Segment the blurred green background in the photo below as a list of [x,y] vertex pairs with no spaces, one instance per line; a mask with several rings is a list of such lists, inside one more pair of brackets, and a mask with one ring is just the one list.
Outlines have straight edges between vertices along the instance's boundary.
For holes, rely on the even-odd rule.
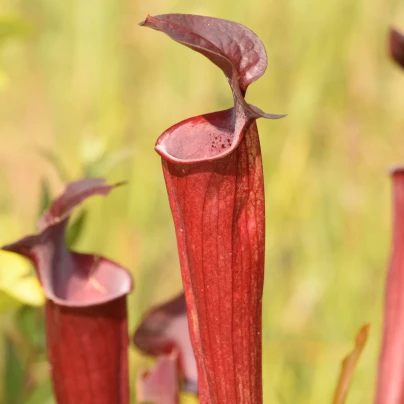
[[[99,252],[131,268],[135,277],[136,289],[129,299],[131,332],[145,310],[182,289],[175,240],[159,158],[153,150],[155,139],[169,126],[194,115],[230,107],[231,93],[221,71],[201,56],[171,41],[162,34],[136,26],[148,14],[179,12],[214,16],[241,22],[259,35],[267,49],[269,64],[266,74],[248,90],[248,101],[271,113],[289,113],[287,118],[277,121],[259,120],[265,171],[267,244],[263,331],[264,353],[264,403],[330,403],[343,356],[350,350],[356,330],[365,322],[372,323],[370,340],[361,359],[348,400],[349,404],[372,402],[379,349],[383,292],[390,242],[390,183],[387,168],[404,161],[402,142],[404,130],[404,74],[387,57],[387,32],[392,23],[404,29],[404,3],[399,1],[368,0],[269,0],[188,2],[183,0],[142,2],[131,0],[0,0],[0,243],[10,242],[35,230],[35,219],[50,196],[60,192],[65,182],[85,176],[106,176],[110,181],[129,180],[128,185],[113,192],[108,198],[94,198],[85,204],[84,230],[75,243],[77,250]],[[13,255],[0,252],[0,396],[5,404],[52,404],[44,346],[43,325],[41,297],[29,266]],[[140,368],[151,362],[131,350],[131,384]]]

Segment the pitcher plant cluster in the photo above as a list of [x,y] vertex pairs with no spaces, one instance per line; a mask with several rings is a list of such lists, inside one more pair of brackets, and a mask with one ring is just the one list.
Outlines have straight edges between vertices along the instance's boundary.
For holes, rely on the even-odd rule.
[[[46,338],[50,375],[57,404],[126,404],[130,402],[128,352],[130,340],[143,353],[157,358],[155,366],[138,374],[136,384],[136,399],[138,403],[179,404],[181,390],[194,394],[201,404],[262,404],[262,300],[264,276],[265,223],[264,182],[259,136],[256,122],[258,118],[277,119],[285,116],[266,113],[245,100],[248,86],[261,77],[267,68],[267,57],[263,43],[251,30],[237,23],[216,18],[182,14],[166,14],[148,18],[139,25],[160,31],[175,41],[203,55],[223,72],[233,96],[232,108],[186,119],[166,130],[157,140],[155,149],[162,159],[162,167],[174,223],[184,291],[146,314],[130,339],[127,318],[127,297],[134,285],[130,272],[117,263],[99,255],[78,253],[68,248],[65,235],[71,213],[88,198],[97,195],[106,196],[122,184],[109,185],[99,178],[82,179],[67,185],[64,192],[51,202],[37,224],[38,232],[1,248],[25,257],[32,262],[45,295]],[[404,167],[392,170],[393,188],[393,244],[386,288],[383,337],[375,400],[377,404],[404,404],[404,253]],[[366,324],[358,332],[354,349],[344,360],[334,397],[334,404],[345,402],[354,368],[367,339],[369,328]],[[390,37],[391,56],[404,69],[404,36],[392,29]]]

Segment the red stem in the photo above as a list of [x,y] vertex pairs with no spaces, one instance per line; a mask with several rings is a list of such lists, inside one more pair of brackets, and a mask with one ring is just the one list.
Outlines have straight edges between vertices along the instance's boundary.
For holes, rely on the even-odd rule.
[[250,125],[238,148],[232,153],[222,159],[186,165],[173,163],[163,159],[163,168],[175,225],[192,342],[197,359],[200,403],[205,404],[262,404],[261,345],[261,315],[264,263],[264,234],[265,230],[264,195],[262,164],[257,128],[254,120]]

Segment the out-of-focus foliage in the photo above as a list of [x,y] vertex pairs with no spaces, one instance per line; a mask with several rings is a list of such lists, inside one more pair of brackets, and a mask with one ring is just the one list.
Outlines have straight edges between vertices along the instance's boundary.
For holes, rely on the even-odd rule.
[[[267,216],[267,246],[263,333],[264,349],[264,403],[331,403],[341,359],[350,347],[352,335],[364,321],[372,324],[368,345],[359,363],[348,399],[349,404],[371,403],[378,355],[382,298],[390,241],[390,185],[387,170],[391,165],[404,162],[403,140],[404,124],[404,75],[387,57],[388,26],[404,27],[404,5],[402,1],[332,0],[251,1],[237,4],[229,0],[148,2],[103,0],[97,1],[1,0],[0,13],[0,77],[0,111],[0,238],[7,243],[32,230],[45,196],[42,183],[47,184],[49,194],[55,195],[66,181],[89,175],[107,175],[110,181],[128,180],[127,188],[105,200],[89,201],[85,222],[75,245],[80,251],[99,251],[133,270],[137,286],[129,301],[130,325],[132,329],[146,309],[173,296],[181,287],[175,239],[159,158],[152,150],[156,139],[167,127],[187,117],[229,107],[232,102],[230,90],[221,72],[201,56],[136,25],[148,14],[179,12],[209,15],[237,21],[256,31],[268,50],[269,71],[248,91],[247,100],[270,112],[289,113],[285,120],[259,122],[265,170]],[[43,346],[30,340],[34,329],[41,340],[41,310],[24,307],[0,313],[0,365],[2,381],[10,368],[17,384],[23,379],[25,404],[52,403]],[[132,381],[140,367],[150,367],[137,352],[131,351]],[[1,277],[17,276],[19,263],[0,267]],[[22,331],[20,323],[21,313],[31,319],[29,331]],[[27,304],[34,289],[23,296]],[[102,221],[105,231],[100,232],[96,224]]]
[[[30,30],[30,27],[27,21],[19,17],[13,15],[5,14],[0,14],[0,53],[1,51],[2,45],[9,41],[27,36]],[[7,76],[3,70],[0,63],[0,91],[7,83]]]

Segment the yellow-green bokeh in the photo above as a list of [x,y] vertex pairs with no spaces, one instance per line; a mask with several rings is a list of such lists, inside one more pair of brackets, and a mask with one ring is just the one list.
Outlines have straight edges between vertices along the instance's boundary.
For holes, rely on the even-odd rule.
[[[60,192],[65,181],[87,175],[105,175],[110,181],[127,180],[129,184],[113,192],[107,199],[95,198],[84,205],[89,212],[84,232],[77,244],[78,250],[100,252],[132,269],[137,287],[129,300],[131,330],[148,307],[177,293],[181,285],[174,232],[158,155],[152,149],[159,134],[174,123],[191,116],[229,107],[233,99],[222,72],[201,56],[177,44],[160,33],[136,26],[148,14],[178,12],[210,15],[240,22],[259,34],[267,49],[269,63],[267,73],[248,90],[248,101],[271,113],[288,113],[288,117],[278,121],[259,121],[265,172],[267,247],[263,326],[264,403],[330,403],[342,357],[350,350],[356,330],[365,322],[371,322],[370,340],[359,363],[348,404],[372,402],[379,345],[384,281],[389,252],[390,232],[390,183],[387,168],[404,162],[404,75],[387,56],[387,33],[391,23],[404,28],[404,4],[398,1],[364,0],[206,1],[202,3],[185,1],[75,0],[1,0],[0,7],[0,189],[1,241],[7,242],[33,230],[40,203],[41,184],[45,178],[54,193]],[[130,352],[132,381],[139,367],[150,363],[134,351]],[[9,36],[2,35],[2,21],[16,21]],[[99,157],[105,154],[110,164],[97,164]],[[62,168],[56,169],[49,152]],[[0,273],[14,269],[2,266]]]

